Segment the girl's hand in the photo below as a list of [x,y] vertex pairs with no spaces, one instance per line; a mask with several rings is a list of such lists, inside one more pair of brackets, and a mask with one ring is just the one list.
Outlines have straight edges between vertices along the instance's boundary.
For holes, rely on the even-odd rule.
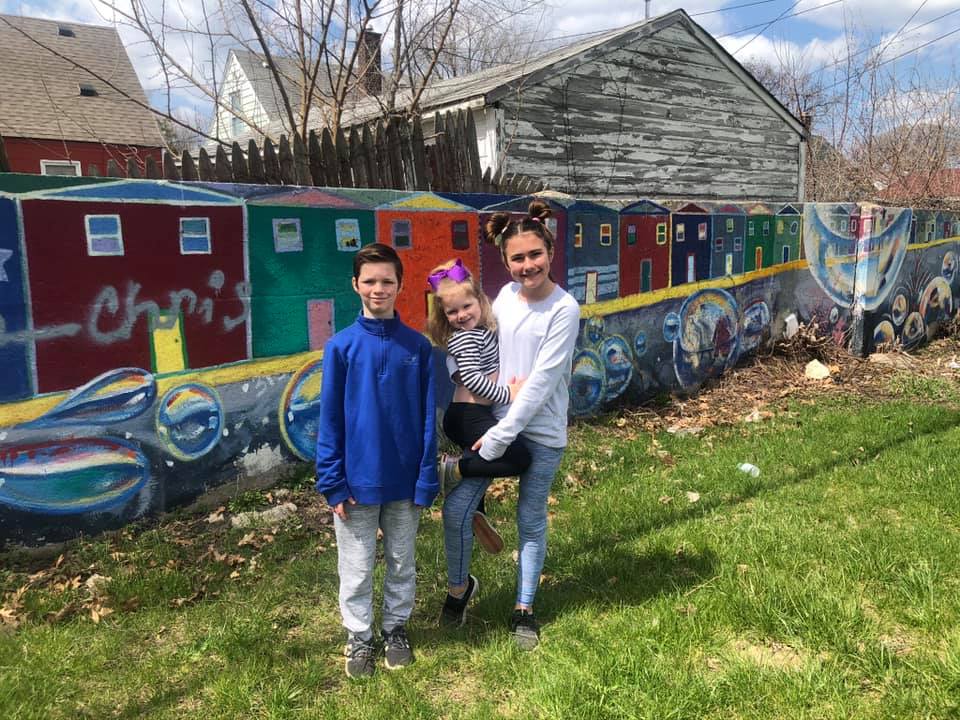
[[482,445],[483,441],[483,437],[481,437],[472,445],[471,449],[474,451],[479,451]]
[[339,503],[332,508],[332,512],[342,520],[346,522],[347,518],[346,504],[355,505],[356,503],[355,498],[349,497],[346,502]]
[[525,383],[525,378],[519,380],[513,376],[508,384],[510,396],[510,402],[514,401]]

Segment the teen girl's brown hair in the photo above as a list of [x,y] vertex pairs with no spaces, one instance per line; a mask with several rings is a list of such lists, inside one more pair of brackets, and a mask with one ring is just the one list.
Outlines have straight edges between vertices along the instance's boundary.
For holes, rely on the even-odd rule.
[[[442,300],[443,294],[457,288],[462,288],[468,291],[477,299],[481,312],[478,326],[482,326],[492,332],[496,332],[496,323],[489,299],[483,291],[474,275],[470,274],[468,278],[460,282],[447,278],[441,280],[437,290],[433,292],[430,298],[430,305],[427,324],[427,333],[436,345],[445,348],[449,339],[455,330],[447,319]],[[432,275],[442,270],[447,270],[455,264],[456,260],[451,260],[432,269],[429,274]]]
[[505,264],[507,259],[506,246],[509,239],[518,234],[525,232],[533,233],[542,239],[549,253],[554,249],[555,238],[546,225],[546,221],[552,214],[552,210],[546,202],[536,198],[528,206],[527,216],[515,222],[509,213],[505,212],[494,213],[487,222],[485,228],[487,240],[497,245]]

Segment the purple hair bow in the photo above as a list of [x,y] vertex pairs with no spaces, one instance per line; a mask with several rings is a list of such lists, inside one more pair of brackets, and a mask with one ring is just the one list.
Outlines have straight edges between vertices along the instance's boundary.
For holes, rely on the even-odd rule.
[[437,291],[442,280],[449,279],[455,282],[463,282],[471,277],[470,273],[463,265],[461,260],[457,258],[452,266],[435,272],[428,276],[427,281],[434,292]]

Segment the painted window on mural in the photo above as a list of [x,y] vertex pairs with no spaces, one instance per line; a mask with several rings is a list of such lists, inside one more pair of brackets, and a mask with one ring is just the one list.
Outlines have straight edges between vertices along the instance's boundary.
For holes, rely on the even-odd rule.
[[631,224],[627,226],[627,245],[635,245],[637,241],[637,230],[636,226]]
[[359,223],[358,219],[348,218],[335,220],[335,228],[337,247],[338,251],[349,252],[354,252],[359,250],[361,245],[361,237]]
[[698,223],[698,240],[703,243],[707,238],[707,223]]
[[734,251],[742,251],[742,237],[736,236],[734,239],[733,247]]
[[675,226],[675,242],[685,242],[685,225],[681,223]]
[[783,220],[781,219],[777,219],[776,231],[779,235],[780,234],[784,233],[785,225]]
[[718,236],[715,240],[715,251],[723,251],[724,247],[724,241],[723,236]]
[[734,231],[734,221],[732,218],[728,218],[727,220],[726,218],[726,232],[731,233]]
[[656,243],[659,245],[665,245],[667,241],[667,223],[658,223],[656,227]]
[[574,242],[573,244],[575,248],[581,248],[583,245],[583,226],[580,222],[575,224]]
[[392,220],[392,229],[391,234],[393,246],[399,249],[412,247],[412,237],[411,220]]
[[840,221],[840,231],[846,232],[848,229],[848,223],[847,219],[844,219]]
[[275,252],[279,253],[300,252],[303,250],[303,245],[300,219],[295,218],[291,219],[273,219],[273,232]]
[[209,222],[209,218],[180,218],[180,246],[181,254],[211,254],[211,240]]
[[469,239],[468,222],[464,220],[452,221],[452,247],[456,250],[465,250],[469,249]]
[[765,237],[769,236],[770,232],[770,222],[768,221],[764,221],[763,226],[763,236]]
[[851,218],[849,224],[849,228],[850,232],[856,232],[858,228],[858,223],[857,219],[853,218]]
[[782,251],[782,263],[788,263],[790,260],[790,246],[783,246]]
[[124,252],[121,224],[119,215],[89,215],[85,217],[86,237],[89,256],[122,256]]
[[748,237],[753,237],[755,234],[755,229],[754,220],[753,222],[752,220],[748,222],[748,234],[747,232]]
[[612,224],[600,224],[600,244],[603,246],[610,246],[612,241]]
[[794,235],[798,234],[799,228],[799,222],[795,220],[791,222],[790,229],[790,233]]

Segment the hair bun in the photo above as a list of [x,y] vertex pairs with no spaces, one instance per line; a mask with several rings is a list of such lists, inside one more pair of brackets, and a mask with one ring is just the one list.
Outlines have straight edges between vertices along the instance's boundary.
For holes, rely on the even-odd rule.
[[528,205],[528,215],[533,220],[542,222],[552,216],[552,209],[548,203],[540,199],[535,199]]

